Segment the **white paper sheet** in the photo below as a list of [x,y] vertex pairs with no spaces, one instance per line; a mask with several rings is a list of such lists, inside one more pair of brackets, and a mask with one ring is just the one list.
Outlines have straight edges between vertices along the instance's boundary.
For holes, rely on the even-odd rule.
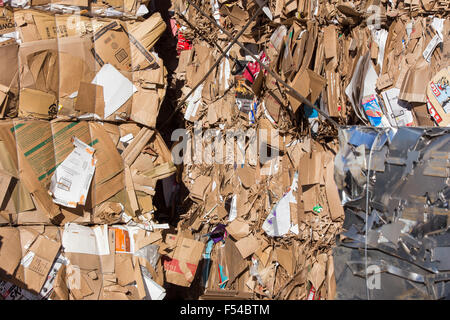
[[379,49],[377,59],[377,63],[380,67],[380,74],[383,74],[383,63],[385,50],[385,46],[387,39],[388,35],[388,31],[384,29],[380,29],[372,32],[374,41],[377,43]]
[[110,254],[109,241],[108,229],[108,225],[104,224],[106,225],[100,225],[93,228],[93,229],[96,239],[98,254],[101,255],[108,255]]
[[407,108],[408,102],[398,99],[398,97],[400,90],[396,88],[392,88],[383,92],[382,93],[383,100],[386,108],[387,113],[387,117],[389,121],[392,126],[413,126],[413,119],[412,112]]
[[229,222],[232,222],[237,216],[237,195],[233,195],[230,207],[229,218]]
[[149,295],[151,300],[163,300],[166,295],[166,290],[158,284],[145,274],[143,272],[143,277],[146,289],[147,294]]
[[[289,190],[282,198],[273,208],[264,222],[262,228],[266,232],[268,236],[276,237],[277,236],[282,236],[289,232],[292,226],[291,221],[290,207],[290,203],[296,203],[295,193],[297,189],[298,185],[298,172],[296,172],[294,176],[293,181]],[[295,231],[295,227],[293,230]]]
[[194,92],[187,100],[187,107],[185,112],[185,116],[184,118],[189,121],[192,121],[191,118],[194,118],[196,115],[199,107],[202,101],[201,99],[202,97],[203,84],[197,88]]
[[108,230],[107,225],[99,226],[94,229],[73,223],[69,223],[65,225],[62,237],[62,245],[65,252],[99,255],[109,255],[110,253],[109,247]]
[[53,202],[66,207],[76,208],[78,204],[85,205],[88,192],[95,169],[96,161],[93,157],[95,149],[86,144],[77,138],[73,137],[73,143],[75,148],[67,157],[56,169],[51,179],[50,189],[49,190],[53,198]]
[[92,84],[103,86],[103,92],[105,104],[104,117],[107,118],[121,107],[137,90],[133,83],[120,73],[113,65],[109,64],[105,64],[96,75],[93,80]]

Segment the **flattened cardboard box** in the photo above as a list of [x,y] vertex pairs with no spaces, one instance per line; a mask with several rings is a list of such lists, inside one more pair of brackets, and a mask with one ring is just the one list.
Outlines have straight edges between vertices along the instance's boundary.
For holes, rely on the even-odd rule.
[[123,24],[118,21],[114,21],[97,31],[94,36],[94,49],[93,53],[98,63],[102,65],[106,63],[110,63],[120,70],[127,71],[141,70],[147,67],[158,67],[155,57],[149,51],[164,31],[166,26],[159,13],[153,15],[142,23],[137,23],[133,25],[127,24]]
[[437,124],[444,127],[450,125],[450,67],[447,67],[438,72],[432,79],[427,86],[427,97],[428,109],[431,115],[434,119]]
[[[113,120],[128,119],[131,115],[133,120],[148,126],[154,126],[161,102],[165,93],[165,79],[166,73],[161,59],[157,59],[149,51],[160,37],[166,26],[160,15],[156,14],[141,22],[124,22],[108,19],[91,19],[78,16],[74,17],[80,28],[67,29],[67,24],[71,22],[69,15],[57,15],[30,10],[19,10],[16,14],[22,41],[18,56],[18,69],[20,81],[24,96],[19,102],[19,116],[46,119],[52,119],[57,115],[78,117],[82,115],[94,113],[101,117]],[[122,96],[124,93],[116,88],[110,88],[114,82],[104,77],[100,80],[99,72],[110,63],[115,69],[118,83],[120,75],[128,79],[132,88],[131,80],[139,84],[138,93],[136,88],[124,89],[127,93],[124,101],[116,101],[114,110],[110,110],[111,90]],[[103,85],[103,98],[100,86],[87,90],[87,84]],[[151,70],[146,70],[135,76],[131,71],[144,69],[150,66]],[[38,36],[25,38],[24,32],[37,34]],[[3,81],[5,86],[9,86],[12,81]],[[33,26],[33,30],[24,29]],[[106,104],[102,107],[102,98]],[[118,100],[115,95],[112,100]],[[7,74],[11,73],[9,67]],[[89,103],[91,99],[96,102]],[[94,35],[89,31],[94,30]]]
[[21,267],[23,267],[23,281],[28,290],[38,293],[41,291],[42,287],[47,279],[48,274],[59,251],[61,244],[42,235],[39,235],[35,242],[32,244],[27,253],[21,260]]

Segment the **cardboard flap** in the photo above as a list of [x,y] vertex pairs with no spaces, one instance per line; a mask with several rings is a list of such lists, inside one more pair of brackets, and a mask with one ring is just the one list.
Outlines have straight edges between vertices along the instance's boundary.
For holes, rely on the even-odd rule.
[[103,93],[103,88],[102,86],[89,83],[81,82],[78,90],[77,101],[75,107],[75,109],[80,111],[82,113],[94,113],[98,115],[103,119],[104,113],[104,109],[105,107]]

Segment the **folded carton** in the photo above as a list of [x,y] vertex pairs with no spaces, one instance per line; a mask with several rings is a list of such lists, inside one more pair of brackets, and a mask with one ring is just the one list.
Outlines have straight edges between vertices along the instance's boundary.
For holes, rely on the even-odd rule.
[[143,22],[136,22],[133,24],[124,24],[119,21],[114,21],[97,31],[94,35],[94,54],[98,63],[102,65],[106,63],[110,63],[120,70],[127,71],[140,70],[150,66],[156,68],[158,67],[155,57],[149,51],[164,31],[166,26],[159,13],[155,13],[149,18]]
[[439,126],[450,126],[450,67],[447,67],[438,72],[431,80],[426,87],[427,99],[428,110],[431,115],[435,121]]

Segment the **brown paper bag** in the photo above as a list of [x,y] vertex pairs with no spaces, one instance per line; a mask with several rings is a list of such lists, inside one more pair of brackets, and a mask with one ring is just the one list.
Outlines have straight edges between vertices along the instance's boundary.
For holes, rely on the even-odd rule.
[[194,279],[201,256],[204,249],[204,243],[190,239],[181,237],[179,237],[174,251],[170,258],[164,261],[164,268],[166,276],[166,281],[170,283],[186,287],[189,287]]

